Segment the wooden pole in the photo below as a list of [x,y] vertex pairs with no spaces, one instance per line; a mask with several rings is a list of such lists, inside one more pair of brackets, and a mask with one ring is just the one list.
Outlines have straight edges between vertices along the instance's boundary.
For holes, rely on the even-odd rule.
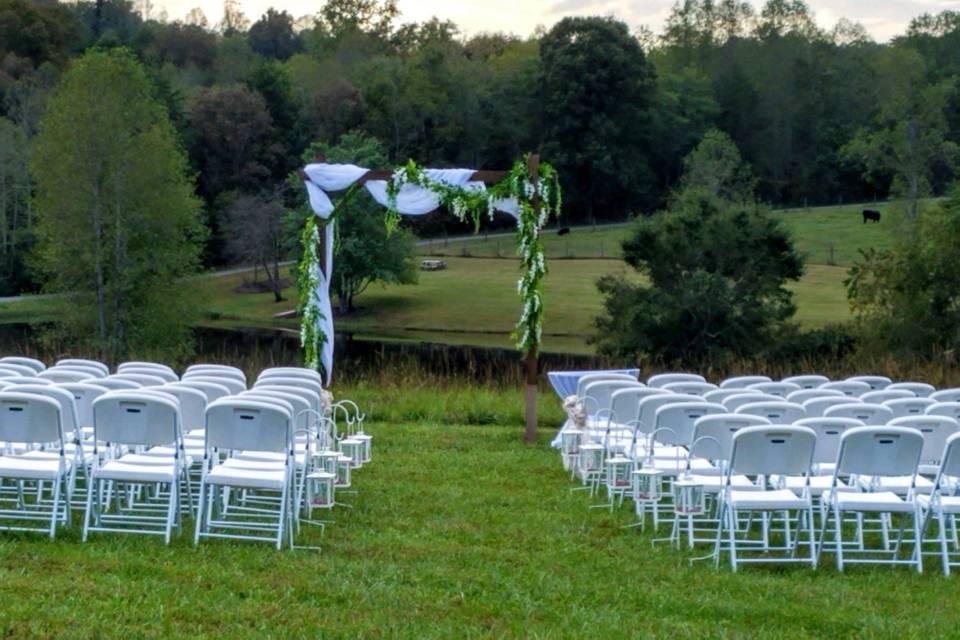
[[[537,431],[537,401],[538,377],[538,361],[535,348],[531,347],[526,354],[525,365],[525,439],[528,444],[536,443]],[[541,205],[538,186],[539,178],[539,156],[531,153],[528,157],[528,169],[530,181],[535,187],[531,204],[538,219],[539,217]]]

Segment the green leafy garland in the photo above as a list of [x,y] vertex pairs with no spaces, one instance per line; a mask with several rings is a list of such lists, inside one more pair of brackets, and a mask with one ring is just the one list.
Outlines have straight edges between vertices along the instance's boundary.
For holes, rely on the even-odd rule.
[[[546,162],[539,165],[539,179],[535,185],[529,177],[527,156],[515,162],[505,179],[487,189],[474,189],[454,186],[431,179],[424,169],[413,161],[395,170],[387,185],[388,205],[384,221],[389,234],[398,226],[401,215],[397,209],[397,197],[404,184],[412,184],[428,189],[438,196],[441,205],[449,210],[461,221],[471,220],[478,231],[484,212],[492,220],[499,200],[513,198],[520,204],[517,225],[517,251],[521,261],[521,276],[518,282],[518,292],[522,299],[522,310],[513,334],[517,350],[537,354],[541,341],[544,310],[542,280],[547,272],[544,248],[539,233],[552,216],[558,216],[562,205],[562,197],[556,170]],[[320,370],[322,348],[328,338],[319,326],[323,318],[315,293],[319,280],[320,267],[316,250],[319,232],[315,216],[310,216],[303,230],[302,240],[304,251],[299,268],[298,286],[300,295],[301,337],[306,366]],[[337,203],[328,221],[334,220],[360,189],[355,183]],[[536,204],[538,199],[540,207],[538,215]]]

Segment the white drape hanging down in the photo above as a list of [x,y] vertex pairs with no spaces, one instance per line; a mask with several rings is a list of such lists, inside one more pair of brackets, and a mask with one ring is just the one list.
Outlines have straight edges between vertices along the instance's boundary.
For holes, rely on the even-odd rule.
[[[313,163],[304,168],[306,186],[311,207],[318,217],[325,220],[329,218],[335,208],[328,193],[347,189],[367,173],[368,169],[348,164]],[[440,204],[439,196],[429,189],[408,183],[403,185],[397,194],[396,203],[397,211],[404,215],[422,215],[436,210]],[[334,340],[334,330],[328,278],[321,273],[318,280],[319,284],[315,294],[315,302],[319,305],[324,324],[321,328],[327,339],[323,346],[321,357],[328,379],[332,375]],[[472,169],[427,169],[423,171],[432,181],[471,190],[483,190],[487,187],[481,182],[471,182],[470,178],[476,171]],[[384,207],[388,206],[387,182],[383,180],[366,181],[364,186],[373,198]],[[326,263],[325,273],[332,276],[334,225],[332,221],[325,228]],[[519,204],[514,198],[495,200],[495,209],[519,217]]]

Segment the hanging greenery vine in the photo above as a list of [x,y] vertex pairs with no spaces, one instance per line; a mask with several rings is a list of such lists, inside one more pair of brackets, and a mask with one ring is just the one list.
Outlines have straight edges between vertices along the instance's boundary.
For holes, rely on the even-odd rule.
[[[561,190],[555,169],[547,163],[539,164],[539,179],[535,182],[530,179],[527,156],[516,161],[505,179],[485,189],[456,186],[432,179],[427,171],[412,160],[395,170],[387,184],[388,203],[384,221],[389,234],[398,226],[401,214],[397,209],[397,197],[404,185],[411,184],[427,189],[437,195],[441,206],[446,208],[461,221],[471,220],[478,231],[484,213],[491,219],[499,205],[512,198],[517,204],[517,251],[521,261],[521,276],[518,282],[518,292],[522,300],[522,310],[513,334],[517,350],[537,354],[541,340],[544,309],[542,281],[547,272],[544,248],[539,233],[552,216],[558,216],[562,205]],[[304,349],[306,366],[320,370],[322,348],[328,337],[323,332],[320,322],[325,319],[320,311],[316,290],[320,281],[320,270],[316,249],[319,233],[315,216],[310,216],[303,232],[304,253],[300,263],[298,283],[300,295],[301,342]],[[334,221],[359,189],[360,184],[354,184],[337,203],[327,222]]]

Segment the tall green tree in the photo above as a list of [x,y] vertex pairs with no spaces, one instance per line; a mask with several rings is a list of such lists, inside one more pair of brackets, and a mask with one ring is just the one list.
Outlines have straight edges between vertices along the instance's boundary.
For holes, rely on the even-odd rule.
[[605,211],[610,218],[620,218],[651,202],[654,176],[648,162],[650,142],[646,137],[651,119],[650,109],[655,91],[655,72],[637,41],[624,23],[609,18],[578,17],[561,19],[541,40],[540,90],[543,102],[543,134],[542,153],[559,169],[565,189],[565,204],[577,219],[593,220],[595,210]]
[[33,150],[31,165],[36,181],[36,262],[44,277],[46,292],[69,294],[69,303],[62,306],[61,325],[78,349],[92,351],[111,361],[134,355],[180,359],[191,351],[190,320],[194,297],[188,276],[197,269],[201,239],[200,204],[194,195],[186,159],[164,108],[152,98],[153,89],[142,67],[129,52],[118,50],[90,52],[73,65],[52,97]]
[[717,154],[716,147],[730,142],[715,135],[694,150],[685,164],[689,176],[715,176],[709,181],[698,179],[674,198],[669,209],[637,220],[623,246],[624,260],[648,281],[642,284],[622,276],[606,276],[597,283],[605,297],[604,312],[596,321],[598,345],[602,353],[628,359],[648,358],[669,363],[717,363],[731,355],[754,355],[768,348],[795,310],[791,293],[784,285],[802,276],[803,264],[786,230],[759,205],[743,198],[729,199],[726,194],[737,193],[742,183],[742,168],[732,171],[716,157],[734,158],[735,148]]

